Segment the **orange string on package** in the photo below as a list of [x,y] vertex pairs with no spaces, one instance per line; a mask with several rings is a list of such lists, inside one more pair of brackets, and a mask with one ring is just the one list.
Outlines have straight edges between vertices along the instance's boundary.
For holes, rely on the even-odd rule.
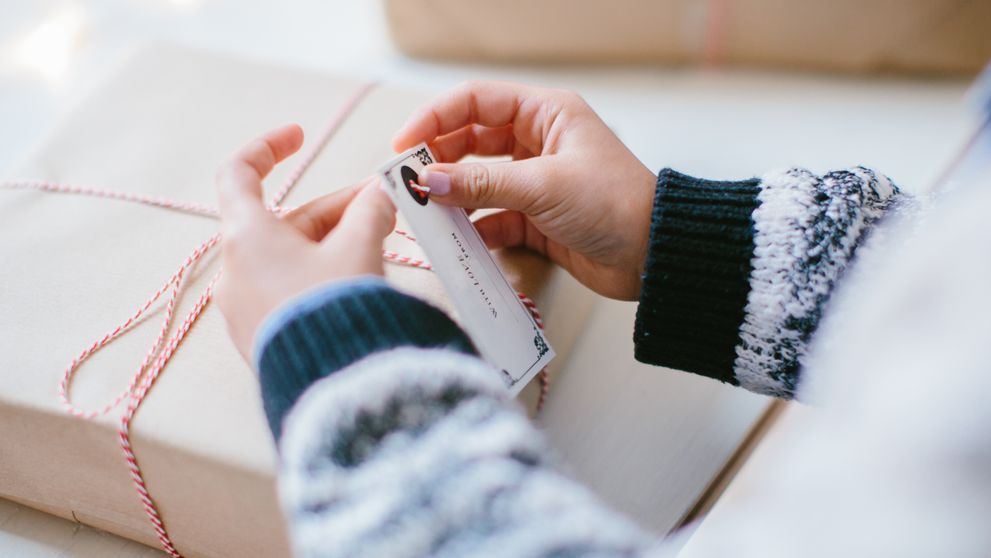
[[[182,556],[171,539],[154,500],[149,492],[137,458],[132,449],[130,427],[136,413],[158,377],[210,300],[216,283],[223,270],[217,272],[173,333],[169,335],[186,275],[205,254],[220,243],[222,237],[217,233],[195,248],[183,261],[178,270],[129,317],[83,350],[72,360],[58,383],[58,396],[68,413],[83,419],[92,419],[107,414],[126,400],[126,406],[120,420],[118,435],[131,479],[145,512],[165,552],[174,558]],[[109,403],[96,410],[83,410],[73,404],[69,395],[70,386],[77,371],[86,360],[132,328],[164,295],[165,313],[160,328],[145,357],[137,367],[127,386]],[[147,205],[179,212],[217,218],[220,212],[214,207],[133,193],[43,181],[0,182],[0,187],[66,194],[84,195]],[[269,210],[279,213],[286,210],[281,204],[319,154],[374,85],[367,84],[360,87],[345,103],[269,202]],[[430,270],[429,262],[385,250],[382,258],[392,263]],[[544,369],[540,375],[541,390],[537,405],[538,410],[544,405],[549,387],[548,373]],[[534,302],[519,292],[520,299],[532,314],[537,325],[542,329],[543,324]],[[413,235],[396,229],[393,233],[415,242]]]

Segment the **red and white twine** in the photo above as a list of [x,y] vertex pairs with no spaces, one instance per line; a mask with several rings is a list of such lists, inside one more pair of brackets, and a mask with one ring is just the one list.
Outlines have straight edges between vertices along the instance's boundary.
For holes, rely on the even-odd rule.
[[[136,492],[164,551],[174,558],[182,557],[169,535],[157,506],[150,494],[131,442],[130,427],[136,413],[158,377],[210,300],[216,283],[222,271],[216,273],[172,335],[169,334],[187,273],[212,249],[220,243],[222,237],[218,233],[195,248],[183,261],[178,270],[129,317],[90,345],[72,360],[58,383],[58,396],[68,413],[82,419],[92,419],[105,415],[127,400],[118,429],[119,442]],[[75,374],[84,362],[128,331],[165,295],[165,314],[160,328],[145,357],[137,367],[127,386],[111,402],[96,410],[83,410],[73,404],[69,395],[69,390]],[[96,197],[146,205],[184,213],[217,218],[220,212],[214,207],[153,196],[46,181],[0,182],[0,187]],[[366,84],[359,88],[345,103],[269,202],[269,208],[275,212],[285,212],[281,204],[319,154],[375,84]],[[424,260],[385,250],[382,258],[392,263],[430,270],[430,264]],[[540,314],[532,300],[519,292],[519,299],[530,311],[538,327],[544,329]],[[542,408],[549,389],[548,373],[544,369],[539,376],[541,387],[537,408]],[[415,236],[397,229],[393,233],[415,242]]]

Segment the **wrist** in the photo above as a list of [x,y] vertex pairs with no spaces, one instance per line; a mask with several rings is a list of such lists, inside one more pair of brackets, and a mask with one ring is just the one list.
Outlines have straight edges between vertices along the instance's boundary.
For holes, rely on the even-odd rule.
[[630,266],[631,276],[630,283],[632,287],[627,300],[637,300],[640,295],[647,264],[647,259],[651,241],[652,224],[657,196],[658,177],[644,165],[640,164],[640,171],[636,183],[636,193],[633,204],[630,209],[633,238],[630,243],[633,247]]

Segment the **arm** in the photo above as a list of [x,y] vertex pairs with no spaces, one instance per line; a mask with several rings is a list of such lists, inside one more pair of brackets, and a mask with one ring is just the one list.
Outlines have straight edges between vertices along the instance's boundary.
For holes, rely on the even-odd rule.
[[[695,179],[667,169],[655,177],[622,143],[583,100],[573,93],[506,83],[468,83],[436,99],[416,115],[397,133],[394,143],[399,150],[427,140],[442,163],[428,166],[419,176],[437,202],[465,207],[506,209],[478,220],[475,226],[490,247],[524,246],[546,255],[594,291],[612,298],[641,301],[635,329],[636,355],[641,361],[690,371],[762,393],[786,397],[794,395],[807,346],[827,302],[865,236],[901,194],[886,178],[862,167],[816,176],[799,168],[738,182],[718,182]],[[512,162],[457,162],[467,154],[512,156]]]
[[634,556],[651,543],[649,537],[604,507],[584,489],[551,470],[543,440],[509,396],[498,372],[478,359],[466,335],[438,309],[387,287],[382,278],[381,242],[394,225],[394,211],[384,193],[371,184],[318,198],[279,218],[266,210],[261,195],[261,180],[277,162],[297,150],[303,139],[297,126],[271,132],[239,152],[218,176],[223,230],[224,275],[215,293],[235,345],[259,370],[264,406],[281,454],[280,488],[293,546],[300,556],[491,556]]
[[[579,555],[631,556],[649,553],[655,540],[606,508],[585,489],[554,472],[543,439],[508,396],[495,371],[475,357],[469,340],[445,315],[421,301],[390,289],[381,279],[364,278],[324,287],[278,309],[263,325],[256,344],[263,399],[282,456],[280,491],[297,555],[375,556],[481,555],[532,556]],[[804,171],[790,171],[736,183],[703,182],[666,169],[659,175],[636,331],[638,359],[700,373],[765,392],[790,395],[797,379],[797,365],[835,283],[871,227],[893,202],[898,190],[868,170],[856,169],[815,177]],[[766,360],[757,348],[761,342],[782,345]],[[747,300],[791,312],[757,312]],[[771,293],[779,295],[776,303],[765,302]]]
[[658,176],[645,269],[635,329],[636,358],[644,362],[689,371],[769,395],[793,397],[810,341],[815,333],[828,300],[872,228],[903,195],[886,177],[861,167],[818,176],[798,168],[737,182],[720,182],[696,179],[667,169]]
[[[263,396],[281,453],[280,492],[295,552],[298,556],[548,556],[565,555],[628,556],[638,554],[651,544],[651,538],[608,509],[583,488],[553,471],[543,439],[508,394],[498,373],[475,356],[465,335],[442,313],[419,300],[392,290],[381,279],[361,279],[318,290],[285,306],[265,322],[257,346]],[[272,412],[275,408],[287,413],[285,421]]]

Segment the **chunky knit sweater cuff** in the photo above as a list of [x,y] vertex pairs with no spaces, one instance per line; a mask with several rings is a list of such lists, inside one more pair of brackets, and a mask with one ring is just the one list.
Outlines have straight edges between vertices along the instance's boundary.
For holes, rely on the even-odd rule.
[[475,354],[472,343],[463,331],[443,312],[427,303],[389,287],[381,278],[368,277],[332,284],[308,293],[285,305],[268,318],[261,328],[256,344],[256,359],[265,412],[272,432],[279,440],[285,415],[311,384],[372,354],[399,347],[448,348],[462,353]]
[[693,372],[762,393],[782,397],[793,397],[809,342],[832,291],[872,227],[894,203],[901,193],[885,176],[859,167],[818,176],[801,169],[770,173],[760,178],[734,182],[699,180],[665,168],[658,176],[649,246],[635,328],[635,355],[639,361]]

